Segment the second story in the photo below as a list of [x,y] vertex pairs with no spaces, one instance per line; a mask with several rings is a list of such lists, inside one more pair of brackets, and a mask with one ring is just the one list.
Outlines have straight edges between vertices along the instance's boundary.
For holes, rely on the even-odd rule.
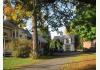
[[3,24],[3,34],[4,38],[9,39],[7,40],[19,39],[17,38],[25,39],[29,39],[27,38],[31,39],[32,37],[32,36],[28,30],[26,29],[20,28],[15,24],[11,22],[7,21],[4,21]]
[[74,44],[75,42],[75,35],[68,35],[70,34],[66,35],[56,36],[53,38],[57,40],[59,39],[63,44]]

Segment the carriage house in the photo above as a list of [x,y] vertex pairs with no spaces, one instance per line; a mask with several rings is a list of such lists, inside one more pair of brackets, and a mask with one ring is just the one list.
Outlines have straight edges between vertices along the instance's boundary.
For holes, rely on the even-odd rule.
[[56,36],[53,38],[57,40],[58,39],[63,43],[62,47],[64,52],[65,51],[75,51],[75,35],[64,35],[60,36]]

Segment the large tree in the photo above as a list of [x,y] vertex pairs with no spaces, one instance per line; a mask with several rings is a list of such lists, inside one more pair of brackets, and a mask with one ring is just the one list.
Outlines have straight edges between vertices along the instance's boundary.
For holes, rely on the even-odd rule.
[[90,2],[84,1],[80,1],[79,5],[76,6],[76,15],[74,19],[70,22],[69,29],[69,33],[73,33],[78,34],[81,38],[81,39],[86,41],[87,40],[92,40],[96,38],[96,7],[95,0],[94,0]]
[[[38,44],[37,39],[37,23],[38,17],[40,13],[39,14],[42,5],[43,7],[45,4],[52,3],[55,1],[53,0],[5,0],[4,3],[5,7],[4,5],[4,15],[6,15],[7,19],[11,21],[15,21],[13,22],[21,24],[20,23],[20,21],[26,21],[24,20],[31,17],[33,22],[33,30],[32,28],[33,34],[33,55],[38,56],[38,46],[37,42]],[[12,7],[12,3],[13,5],[15,7]]]
[[[77,0],[10,0],[13,1],[12,3],[14,3],[15,7],[12,9],[16,9],[16,10],[15,14],[16,12],[15,16],[16,15],[14,18],[16,19],[14,21],[18,20],[19,23],[20,20],[23,21],[26,19],[31,17],[33,21],[33,30],[32,28],[33,34],[33,53],[34,55],[38,55],[38,51],[37,38],[37,27],[41,27],[43,25],[50,27],[54,30],[58,30],[59,27],[64,26],[68,29],[70,28],[70,21],[73,20],[76,15],[76,11],[75,9],[79,7],[80,9],[79,3],[81,3],[81,2]],[[10,16],[7,13],[4,15]],[[18,12],[17,10],[18,8],[19,10]],[[11,1],[9,0],[7,0],[9,1]],[[27,15],[28,13],[28,17]],[[16,17],[17,15],[17,19]]]

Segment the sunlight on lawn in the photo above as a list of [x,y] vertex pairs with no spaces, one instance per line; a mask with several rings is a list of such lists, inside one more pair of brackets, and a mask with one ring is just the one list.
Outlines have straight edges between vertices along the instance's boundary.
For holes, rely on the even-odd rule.
[[95,61],[96,58],[96,54],[84,54],[80,55],[73,57],[72,58],[69,62],[69,63],[64,64],[61,69],[62,70],[96,70],[96,59]]
[[24,66],[27,65],[33,64],[41,60],[37,59],[29,58],[21,58],[9,57],[4,57],[4,61],[3,66],[4,69],[10,69],[17,68],[24,65]]

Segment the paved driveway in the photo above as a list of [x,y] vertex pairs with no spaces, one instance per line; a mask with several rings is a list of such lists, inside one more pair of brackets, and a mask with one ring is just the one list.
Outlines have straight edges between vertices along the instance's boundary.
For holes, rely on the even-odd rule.
[[[59,70],[61,66],[62,65],[68,62],[71,57],[65,56],[63,57],[55,58],[51,59],[47,59],[35,64],[28,66],[18,69],[15,70]],[[59,55],[58,54],[58,56],[59,56]],[[61,56],[61,55],[60,54],[60,56]]]

